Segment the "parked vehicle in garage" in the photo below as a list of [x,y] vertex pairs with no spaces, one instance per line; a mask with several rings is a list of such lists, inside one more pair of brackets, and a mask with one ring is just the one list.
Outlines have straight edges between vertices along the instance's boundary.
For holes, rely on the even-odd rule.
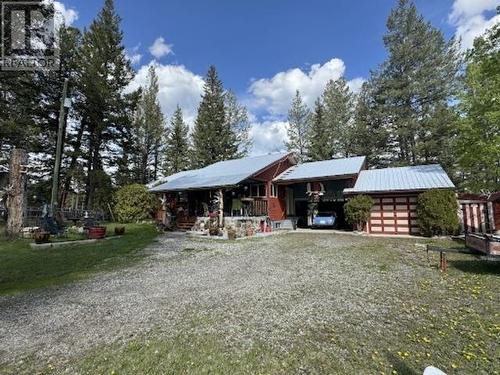
[[320,228],[327,227],[331,228],[335,227],[337,223],[337,219],[336,214],[335,212],[320,212],[314,216],[312,226],[314,228]]

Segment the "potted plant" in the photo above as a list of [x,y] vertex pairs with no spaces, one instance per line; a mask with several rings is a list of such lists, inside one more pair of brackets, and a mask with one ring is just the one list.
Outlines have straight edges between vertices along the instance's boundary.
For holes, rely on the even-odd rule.
[[36,244],[41,244],[50,242],[50,233],[43,230],[38,230],[34,232],[33,237],[35,241]]
[[114,228],[115,235],[124,235],[125,231],[125,226],[118,226]]
[[356,197],[350,198],[346,204],[345,203],[344,209],[348,222],[352,224],[356,231],[362,231],[364,227],[370,216],[370,213],[373,205],[373,201],[371,197],[364,195],[357,195]]
[[231,227],[227,229],[228,239],[231,240],[235,240],[236,238],[236,230]]
[[106,234],[106,227],[104,226],[94,226],[88,228],[87,237],[90,239],[101,239],[105,238]]

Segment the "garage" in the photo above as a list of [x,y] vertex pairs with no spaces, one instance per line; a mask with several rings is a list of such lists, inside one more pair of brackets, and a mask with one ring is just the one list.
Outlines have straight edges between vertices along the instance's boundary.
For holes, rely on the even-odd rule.
[[422,165],[417,166],[390,168],[361,171],[353,188],[345,189],[344,193],[347,197],[361,194],[370,196],[374,203],[365,229],[368,233],[398,235],[420,235],[417,218],[417,199],[419,194],[430,189],[455,189],[454,185],[440,165]]
[[419,234],[420,232],[416,218],[416,207],[417,195],[403,195],[401,196],[372,196],[374,202],[367,227],[367,233],[394,234]]

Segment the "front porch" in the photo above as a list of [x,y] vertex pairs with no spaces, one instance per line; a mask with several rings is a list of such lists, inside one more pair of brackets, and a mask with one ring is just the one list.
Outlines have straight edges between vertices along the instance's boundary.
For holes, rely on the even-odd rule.
[[269,219],[268,188],[266,184],[252,181],[238,186],[215,189],[194,190],[167,192],[163,194],[163,208],[162,213],[158,219],[163,222],[166,226],[183,230],[206,230],[211,226],[221,228],[232,228],[241,227],[243,223],[252,223],[252,227],[257,231],[262,227],[262,223],[269,225]]

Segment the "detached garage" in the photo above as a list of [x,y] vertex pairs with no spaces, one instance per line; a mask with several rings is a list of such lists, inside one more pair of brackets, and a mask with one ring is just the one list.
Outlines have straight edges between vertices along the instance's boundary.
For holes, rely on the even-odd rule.
[[418,195],[426,190],[435,189],[455,189],[454,185],[442,167],[437,165],[430,165],[390,168],[361,171],[353,188],[343,190],[345,195],[365,194],[373,198],[374,204],[366,229],[367,233],[382,234],[406,234],[419,235],[419,228],[417,222],[416,205]]

